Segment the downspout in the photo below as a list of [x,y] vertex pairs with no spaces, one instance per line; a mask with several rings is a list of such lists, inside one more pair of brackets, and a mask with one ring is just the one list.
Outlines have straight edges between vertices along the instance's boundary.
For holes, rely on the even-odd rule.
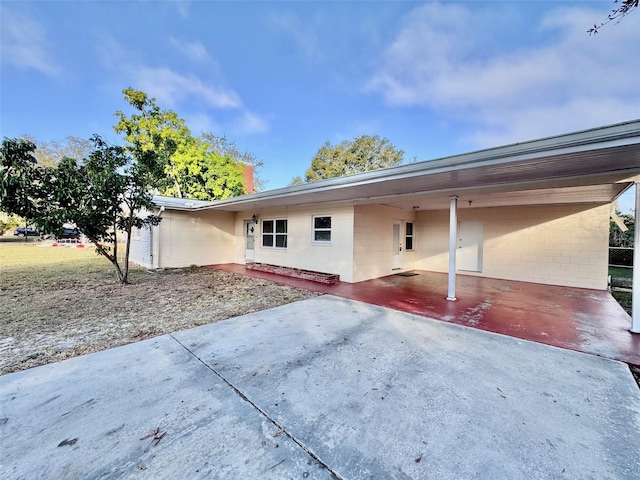
[[[160,269],[160,241],[161,233],[160,224],[151,227],[152,249],[152,269]],[[160,206],[158,216],[161,217],[165,210],[165,205]]]
[[635,181],[635,222],[634,241],[633,264],[632,287],[632,319],[630,331],[633,333],[640,333],[640,227],[639,223],[640,215],[640,181]]
[[451,196],[450,201],[449,237],[449,260],[448,283],[448,291],[447,300],[452,301],[457,300],[455,291],[456,273],[456,258],[457,236],[457,196]]

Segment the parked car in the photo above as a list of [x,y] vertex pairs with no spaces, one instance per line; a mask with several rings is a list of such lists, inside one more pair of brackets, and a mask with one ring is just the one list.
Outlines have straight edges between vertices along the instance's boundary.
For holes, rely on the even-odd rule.
[[57,238],[62,239],[77,239],[80,237],[80,233],[78,229],[76,228],[69,228],[65,227]]
[[40,236],[40,233],[33,227],[19,227],[14,230],[13,236],[21,236],[25,237],[30,236]]

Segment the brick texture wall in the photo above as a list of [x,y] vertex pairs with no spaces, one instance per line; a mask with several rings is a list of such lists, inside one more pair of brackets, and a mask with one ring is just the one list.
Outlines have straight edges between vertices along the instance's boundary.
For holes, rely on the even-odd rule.
[[[599,289],[607,289],[608,224],[609,205],[568,205],[560,206],[516,207],[473,209],[460,209],[459,220],[482,220],[484,229],[483,271],[479,273],[461,272],[465,274],[549,284]],[[448,271],[448,212],[440,211],[429,212],[425,211],[418,214],[416,239],[419,258],[416,268],[444,272]]]
[[335,274],[330,274],[299,269],[266,264],[251,262],[246,264],[246,268],[253,270],[261,271],[296,278],[327,284],[336,284],[340,282],[340,276]]

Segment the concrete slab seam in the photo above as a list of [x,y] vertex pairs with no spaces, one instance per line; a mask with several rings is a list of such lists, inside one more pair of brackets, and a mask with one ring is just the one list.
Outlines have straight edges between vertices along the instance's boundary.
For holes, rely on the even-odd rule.
[[213,373],[236,393],[240,398],[248,403],[292,441],[316,461],[332,475],[339,480],[347,480],[335,471],[325,462],[293,435],[282,425],[274,419],[258,405],[250,399],[239,389],[226,378],[205,362],[186,346],[171,334],[167,334],[193,357]]

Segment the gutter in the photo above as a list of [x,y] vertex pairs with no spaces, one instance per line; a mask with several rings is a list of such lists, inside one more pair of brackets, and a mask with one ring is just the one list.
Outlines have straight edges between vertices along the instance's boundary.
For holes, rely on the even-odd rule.
[[222,207],[276,198],[282,198],[315,193],[330,190],[363,185],[424,175],[458,171],[465,169],[499,165],[524,160],[554,155],[560,155],[590,150],[640,144],[640,119],[610,126],[520,143],[425,161],[325,180],[308,184],[282,188],[223,200],[218,200],[207,206],[196,207],[194,210]]

